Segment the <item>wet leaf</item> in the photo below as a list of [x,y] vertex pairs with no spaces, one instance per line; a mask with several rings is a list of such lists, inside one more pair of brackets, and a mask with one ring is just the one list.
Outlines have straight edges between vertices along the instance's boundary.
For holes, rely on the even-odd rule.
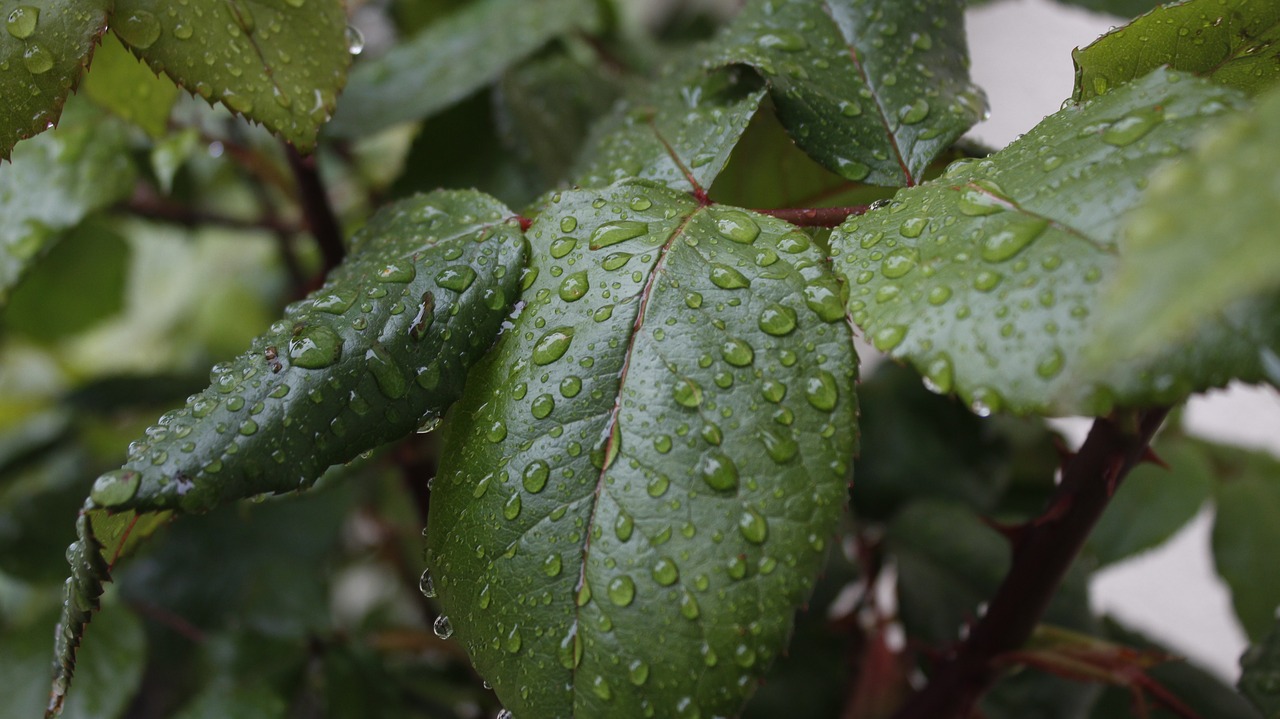
[[581,154],[574,176],[577,186],[600,187],[629,177],[658,181],[675,188],[690,190],[689,175],[704,189],[710,186],[729,160],[729,156],[762,101],[765,91],[754,78],[735,69],[708,72],[702,67],[703,53],[694,51],[670,62],[653,82],[636,88],[605,118],[595,126]]
[[[1271,191],[1259,189],[1280,187],[1280,89],[1266,93],[1248,114],[1230,120],[1199,138],[1194,154],[1185,161],[1171,165],[1153,177],[1150,190],[1132,214],[1121,245],[1123,256],[1103,300],[1104,311],[1092,350],[1099,363],[1109,361],[1103,356],[1122,346],[1126,354],[1139,357],[1155,353],[1219,322],[1221,314],[1238,312],[1240,307],[1270,302],[1280,288],[1280,255],[1275,246],[1276,207]],[[1274,381],[1280,381],[1280,360],[1274,359],[1280,343],[1263,351]]]
[[769,84],[782,121],[800,146],[823,165],[851,180],[883,185],[911,185],[919,182],[927,164],[984,115],[986,102],[982,91],[970,83],[963,17],[964,4],[955,0],[872,0],[864,3],[847,0],[752,0],[722,36],[715,62],[747,64],[758,69]]
[[1171,3],[1103,36],[1087,47],[1072,52],[1077,71],[1074,98],[1077,102],[1095,97],[1163,66],[1199,75],[1254,95],[1280,82],[1280,6],[1271,0],[1190,0],[1182,3]]
[[118,38],[157,73],[164,72],[177,84],[211,102],[219,102],[235,112],[260,123],[305,152],[314,147],[319,129],[331,116],[350,64],[344,4],[339,0],[189,0],[180,4],[159,0],[117,0],[110,26]]
[[167,78],[158,76],[129,52],[115,36],[107,36],[93,58],[93,72],[86,77],[83,89],[91,99],[114,114],[139,126],[153,138],[163,138],[168,131],[168,121],[171,110],[180,93],[178,88]]
[[16,143],[51,128],[58,120],[69,93],[77,84],[93,53],[94,44],[104,31],[111,4],[110,0],[7,0],[0,5],[6,32],[0,33],[0,96],[5,99],[0,105],[0,160],[8,158]]
[[889,206],[849,220],[832,234],[834,266],[850,283],[848,310],[878,348],[911,362],[939,392],[955,392],[979,414],[1001,411],[1101,415],[1117,405],[1172,404],[1194,391],[1225,384],[1231,377],[1257,378],[1261,372],[1257,348],[1276,329],[1261,311],[1230,313],[1189,339],[1140,364],[1121,357],[1098,368],[1083,361],[1084,343],[1100,311],[1102,282],[1116,270],[1119,237],[1129,210],[1139,203],[1148,177],[1169,157],[1185,151],[1206,121],[1245,102],[1237,92],[1187,75],[1161,70],[1114,92],[1052,115],[1008,148],[987,159],[953,163],[939,180],[900,191]]
[[1215,487],[1216,513],[1212,537],[1212,549],[1216,570],[1230,589],[1236,615],[1250,639],[1257,642],[1272,627],[1280,601],[1280,576],[1274,571],[1273,548],[1280,545],[1280,527],[1275,520],[1280,514],[1280,461],[1266,453],[1217,445],[1208,447],[1219,480]]
[[214,366],[209,389],[190,398],[185,408],[169,412],[132,447],[125,466],[97,478],[78,528],[79,541],[67,552],[73,568],[58,652],[60,688],[64,689],[74,665],[74,650],[97,595],[135,520],[146,522],[162,509],[201,513],[233,500],[265,493],[283,493],[308,488],[324,469],[410,432],[436,417],[458,396],[467,368],[491,343],[515,293],[524,248],[520,232],[507,207],[473,191],[441,192],[402,201],[383,209],[353,240],[352,254],[320,290],[286,309],[285,317],[233,362]]
[[1276,620],[1265,636],[1251,645],[1241,659],[1242,674],[1238,686],[1242,694],[1268,719],[1275,719],[1280,716],[1280,620]]
[[509,67],[529,56],[556,37],[576,30],[593,31],[600,22],[597,0],[545,0],[535,3],[524,0],[479,0],[432,24],[382,57],[357,66],[329,132],[340,137],[364,136],[406,121],[422,120],[466,97],[497,79]]
[[520,717],[734,715],[789,635],[793,609],[807,597],[844,503],[855,429],[855,355],[823,256],[804,234],[777,220],[728,207],[699,205],[687,194],[647,183],[622,183],[598,192],[577,190],[553,197],[528,232],[533,248],[524,312],[470,377],[466,394],[449,418],[428,526],[428,563],[449,623],[506,706]]

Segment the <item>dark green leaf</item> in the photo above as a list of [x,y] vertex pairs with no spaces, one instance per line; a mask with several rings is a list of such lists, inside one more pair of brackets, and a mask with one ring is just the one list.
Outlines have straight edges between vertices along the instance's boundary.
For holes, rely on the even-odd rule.
[[69,519],[74,517],[88,487],[86,479],[90,466],[82,453],[68,443],[42,455],[24,466],[9,469],[0,474],[0,571],[31,581],[55,584],[62,578],[64,571],[61,561],[66,547],[75,537],[74,528],[70,526]]
[[1268,719],[1280,719],[1280,621],[1274,621],[1267,634],[1249,648],[1241,659],[1242,674],[1239,681],[1239,689],[1258,710]]
[[1114,405],[1169,404],[1205,387],[1220,386],[1232,377],[1255,378],[1260,375],[1258,340],[1277,329],[1262,313],[1236,313],[1145,363],[1132,362],[1118,352],[1105,367],[1086,367],[1083,342],[1100,312],[1100,283],[1115,270],[1118,240],[1129,209],[1139,201],[1148,176],[1169,156],[1185,150],[1208,117],[1244,104],[1238,92],[1187,75],[1161,70],[1093,101],[1061,110],[1004,150],[987,159],[954,163],[940,179],[898,192],[892,205],[849,220],[831,235],[835,267],[850,282],[849,311],[877,347],[912,362],[939,392],[956,392],[981,414],[1002,410],[1070,414],[1106,414]]
[[980,704],[983,719],[1099,719],[1090,713],[1091,706],[1098,696],[1101,688],[1093,684],[1078,682],[1034,670],[1024,670],[1002,678],[983,697]]
[[18,141],[45,131],[57,123],[70,90],[76,86],[93,52],[94,44],[105,29],[111,0],[4,0],[0,5],[7,32],[0,33],[0,96],[5,100],[0,105],[0,160],[7,159]]
[[782,120],[798,144],[822,164],[850,180],[886,185],[911,185],[919,182],[926,166],[985,113],[985,95],[969,82],[962,2],[955,0],[867,0],[752,0],[720,39],[716,62],[748,64],[758,69],[769,83]]
[[741,210],[699,204],[687,194],[647,183],[625,183],[596,192],[577,191],[556,195],[527,232],[534,246],[523,314],[469,378],[467,393],[449,419],[440,473],[433,487],[427,558],[444,610],[477,665],[507,707],[520,717],[733,715],[787,640],[794,608],[807,596],[843,506],[855,438],[854,353],[833,280],[809,238],[785,223]]
[[735,69],[707,73],[702,66],[701,53],[688,53],[667,66],[653,82],[636,89],[595,127],[583,150],[574,175],[578,186],[599,187],[627,178],[649,179],[689,191],[689,176],[702,188],[709,187],[728,161],[731,152],[758,108],[766,92],[755,79]]
[[494,81],[508,68],[538,50],[555,37],[576,30],[593,31],[599,24],[597,0],[479,0],[434,24],[380,58],[359,65],[352,74],[351,81],[329,131],[342,138],[367,135],[403,122],[423,119],[455,103]]
[[110,26],[117,36],[156,72],[164,72],[179,85],[209,101],[216,102],[265,126],[305,152],[314,147],[320,126],[330,118],[351,62],[346,35],[346,13],[342,0],[191,0],[175,3],[164,0],[117,0]]
[[1266,301],[1280,289],[1280,255],[1275,242],[1277,208],[1272,192],[1260,188],[1280,187],[1280,89],[1261,96],[1257,106],[1244,117],[1234,118],[1202,137],[1194,154],[1185,161],[1172,165],[1153,178],[1150,191],[1135,209],[1122,242],[1123,257],[1105,296],[1094,352],[1100,363],[1119,345],[1135,357],[1156,352],[1182,340],[1245,305]]
[[95,53],[92,72],[86,78],[83,89],[91,99],[114,114],[139,126],[154,138],[162,138],[167,132],[170,112],[180,93],[178,88],[167,78],[155,74],[128,51],[115,36],[107,36],[103,41],[103,46]]
[[7,302],[9,293],[26,270],[41,254],[60,232],[77,224],[90,212],[109,205],[131,193],[135,171],[126,154],[123,128],[117,122],[91,116],[99,111],[87,106],[72,106],[59,129],[22,145],[14,152],[11,163],[0,165],[0,265],[0,310]]
[[1236,614],[1249,637],[1256,641],[1272,627],[1280,601],[1280,573],[1276,572],[1272,552],[1280,543],[1280,524],[1275,519],[1280,516],[1280,461],[1266,453],[1213,445],[1209,450],[1219,478],[1215,496],[1217,508],[1212,537],[1213,554],[1217,571],[1230,588]]
[[1170,3],[1124,27],[1112,31],[1085,48],[1072,52],[1077,71],[1074,98],[1077,102],[1097,96],[1164,66],[1210,78],[1216,82],[1255,94],[1280,82],[1280,5],[1271,0],[1190,0],[1182,3]]

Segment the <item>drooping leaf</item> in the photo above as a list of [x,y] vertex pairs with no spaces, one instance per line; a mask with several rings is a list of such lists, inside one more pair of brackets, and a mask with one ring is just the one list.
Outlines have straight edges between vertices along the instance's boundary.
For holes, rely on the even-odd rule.
[[1116,270],[1118,240],[1129,210],[1138,203],[1149,175],[1168,157],[1185,151],[1208,118],[1245,102],[1238,92],[1182,73],[1159,70],[1140,81],[1054,114],[1006,149],[987,159],[954,163],[938,180],[900,191],[889,206],[846,221],[831,237],[835,269],[848,279],[850,314],[879,348],[911,362],[940,392],[956,392],[980,414],[999,411],[1103,415],[1115,405],[1170,404],[1197,390],[1224,384],[1233,377],[1259,377],[1258,346],[1276,329],[1263,312],[1239,311],[1144,363],[1118,359],[1098,368],[1085,364],[1083,343],[1100,313],[1100,283]]
[[1266,93],[1248,114],[1233,119],[1202,137],[1193,155],[1156,175],[1146,196],[1132,214],[1121,245],[1122,259],[1103,299],[1103,310],[1093,349],[1099,361],[1121,346],[1128,355],[1141,357],[1183,340],[1243,303],[1266,299],[1280,290],[1280,250],[1276,248],[1274,228],[1278,215],[1272,189],[1280,188],[1280,89]]
[[77,224],[90,212],[109,205],[130,193],[136,171],[126,154],[123,128],[115,121],[91,118],[92,108],[80,106],[69,109],[62,127],[37,139],[23,143],[13,154],[12,162],[0,166],[0,243],[0,310],[6,304],[10,292],[30,265],[38,259],[60,232]]
[[190,0],[178,4],[162,0],[116,0],[111,22],[113,32],[156,72],[164,72],[177,84],[211,102],[219,102],[235,112],[259,123],[305,152],[314,147],[320,126],[331,117],[351,61],[346,33],[346,13],[342,0]]
[[525,246],[513,213],[496,201],[471,191],[443,191],[398,202],[379,212],[353,241],[352,256],[332,273],[325,287],[286,309],[286,316],[234,361],[214,367],[211,387],[189,399],[186,407],[166,414],[132,449],[124,467],[98,477],[77,528],[78,541],[67,554],[72,566],[57,655],[59,670],[56,693],[64,692],[74,667],[74,653],[109,570],[140,522],[147,524],[167,510],[203,512],[233,500],[270,492],[281,493],[307,488],[325,468],[404,435],[426,421],[432,421],[458,396],[468,366],[490,345],[516,291]]
[[97,39],[104,32],[111,0],[5,0],[0,6],[7,32],[0,33],[0,96],[5,100],[0,105],[0,160],[7,159],[18,141],[45,131],[57,123],[68,94],[77,84],[90,59]]
[[444,611],[475,662],[508,708],[521,717],[734,715],[786,640],[795,606],[807,595],[842,507],[855,436],[854,353],[834,282],[806,235],[779,221],[732,208],[700,205],[687,194],[648,183],[622,183],[597,192],[582,190],[555,195],[527,233],[534,245],[524,312],[470,377],[466,394],[447,422],[442,468],[433,486],[427,559]]
[[823,165],[851,180],[884,185],[910,185],[918,183],[927,164],[984,115],[986,102],[983,92],[969,82],[962,2],[955,0],[752,0],[721,38],[717,62],[747,64],[758,69],[769,83],[782,120],[798,144]]
[[531,55],[555,37],[576,30],[591,32],[600,23],[598,0],[479,0],[436,22],[379,58],[359,65],[352,74],[351,81],[328,132],[340,137],[364,136],[400,123],[423,119],[455,103],[496,80],[508,67]]
[[1275,520],[1280,512],[1280,461],[1266,453],[1216,445],[1206,445],[1218,478],[1215,488],[1216,511],[1212,537],[1212,549],[1216,570],[1230,588],[1236,615],[1249,638],[1257,642],[1272,627],[1280,601],[1280,575],[1274,571],[1272,550],[1280,541],[1280,525]]
[[1280,82],[1280,5],[1270,0],[1190,0],[1182,3],[1171,3],[1103,36],[1087,47],[1072,52],[1077,71],[1074,99],[1078,102],[1103,94],[1119,85],[1141,77],[1162,66],[1199,75],[1254,95]]
[[115,36],[105,36],[103,46],[95,52],[92,71],[86,78],[83,89],[91,99],[114,114],[139,126],[153,138],[161,138],[167,133],[170,112],[180,93],[178,88],[166,77],[157,75],[130,53]]
[[1264,637],[1254,643],[1241,658],[1242,673],[1238,685],[1241,692],[1260,711],[1266,719],[1277,719],[1280,715],[1280,620],[1276,620]]
[[727,163],[731,152],[764,98],[765,89],[750,75],[734,69],[709,72],[702,67],[703,54],[695,50],[668,64],[654,81],[636,89],[593,129],[574,172],[575,184],[584,187],[600,187],[629,177],[656,181],[690,191],[689,176],[702,188],[708,188]]

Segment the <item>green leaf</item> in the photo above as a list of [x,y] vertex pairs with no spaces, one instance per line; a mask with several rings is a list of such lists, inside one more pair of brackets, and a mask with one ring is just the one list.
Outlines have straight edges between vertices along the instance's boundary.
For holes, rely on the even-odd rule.
[[74,529],[67,524],[67,517],[74,517],[87,488],[86,475],[90,470],[83,452],[69,443],[64,443],[15,468],[6,468],[0,475],[0,571],[12,576],[43,583],[55,584],[62,579],[61,559],[69,542],[74,539]]
[[1076,85],[1073,97],[1077,102],[1095,97],[1163,66],[1209,78],[1217,82],[1255,95],[1280,81],[1280,6],[1271,0],[1190,0],[1182,3],[1171,3],[1103,36],[1087,47],[1073,52],[1076,69]]
[[1131,18],[1149,12],[1165,3],[1172,4],[1171,0],[1058,0],[1059,3],[1081,7],[1097,12],[1105,13],[1124,18]]
[[789,224],[737,209],[699,204],[687,194],[648,183],[624,183],[602,190],[555,194],[528,232],[533,248],[524,312],[472,374],[464,397],[449,418],[428,526],[428,562],[443,609],[478,667],[510,710],[521,717],[735,715],[759,676],[784,647],[795,607],[807,596],[843,506],[855,436],[855,353],[822,252]]
[[1258,377],[1257,336],[1276,331],[1260,314],[1233,315],[1145,363],[1118,360],[1096,369],[1083,362],[1084,341],[1100,313],[1100,283],[1116,270],[1117,244],[1128,211],[1139,202],[1148,177],[1170,156],[1183,152],[1209,117],[1245,103],[1237,92],[1191,76],[1162,70],[1085,104],[1060,110],[1004,150],[986,159],[953,163],[942,177],[923,186],[899,191],[891,205],[851,219],[832,233],[835,269],[849,280],[849,312],[879,349],[910,361],[939,392],[957,392],[979,415],[1001,410],[1058,414],[1106,414],[1115,405],[1170,404],[1197,390],[1224,384],[1232,377]]
[[517,224],[503,205],[473,191],[444,191],[395,203],[377,214],[352,242],[352,254],[319,290],[287,309],[284,316],[242,356],[214,368],[209,389],[191,397],[184,408],[167,413],[134,444],[124,467],[98,477],[77,528],[78,542],[67,552],[72,568],[57,654],[60,671],[56,692],[64,692],[73,670],[75,648],[113,562],[123,549],[135,521],[149,522],[167,510],[202,512],[234,500],[269,492],[282,493],[305,489],[326,469],[435,420],[458,395],[468,366],[489,346],[516,290],[524,243]]
[[735,69],[707,73],[702,66],[703,53],[691,51],[665,66],[657,78],[633,91],[612,113],[595,126],[577,165],[575,185],[597,188],[627,178],[647,179],[688,190],[690,176],[702,188],[708,188],[728,162],[730,154],[764,98],[765,89],[749,75]]
[[1280,621],[1274,621],[1266,636],[1252,644],[1241,658],[1242,673],[1238,685],[1239,691],[1268,719],[1277,719],[1280,715]]
[[25,143],[14,151],[11,164],[0,165],[0,310],[6,304],[10,292],[31,264],[37,260],[61,231],[76,225],[90,212],[107,206],[128,195],[132,191],[135,169],[125,152],[125,136],[122,127],[115,121],[91,118],[92,108],[72,106],[60,129]]
[[1280,545],[1280,526],[1274,519],[1280,515],[1280,462],[1269,454],[1221,446],[1210,446],[1211,453],[1219,478],[1215,494],[1217,508],[1212,537],[1212,550],[1217,571],[1230,589],[1236,614],[1248,636],[1256,642],[1271,628],[1280,604],[1280,574],[1274,571],[1273,548]]
[[1149,191],[1130,217],[1122,245],[1123,257],[1103,299],[1104,309],[1093,349],[1099,363],[1118,346],[1134,357],[1154,353],[1220,321],[1219,316],[1272,298],[1280,287],[1280,254],[1275,245],[1276,206],[1270,192],[1259,189],[1280,187],[1280,89],[1266,93],[1247,115],[1229,120],[1201,137],[1193,155],[1155,175]]
[[0,5],[7,32],[0,34],[0,96],[5,100],[0,106],[0,160],[7,159],[18,141],[45,131],[57,123],[68,94],[77,84],[92,55],[95,42],[104,31],[111,0],[4,0]]
[[1212,492],[1213,470],[1201,446],[1179,437],[1156,443],[1155,450],[1168,465],[1169,469],[1151,463],[1143,464],[1132,470],[1117,491],[1089,537],[1085,552],[1104,566],[1156,547],[1165,542],[1195,516]]
[[115,36],[109,36],[103,39],[103,46],[95,53],[92,72],[85,79],[84,90],[91,99],[114,114],[139,126],[153,138],[163,138],[168,130],[168,121],[171,110],[180,93],[178,88],[167,79],[153,73],[127,50]]
[[769,83],[782,120],[800,146],[822,164],[850,180],[886,185],[917,184],[929,162],[984,115],[986,101],[982,91],[970,83],[963,17],[964,3],[957,0],[870,0],[752,0],[720,39],[716,62],[747,64],[758,69]]
[[346,12],[341,0],[189,0],[183,4],[161,0],[117,0],[110,25],[117,36],[155,71],[164,73],[181,86],[207,100],[220,102],[231,110],[259,123],[305,152],[314,147],[320,126],[330,118],[351,61],[346,36]]
[[380,58],[358,65],[328,132],[340,137],[365,136],[400,123],[423,119],[455,103],[496,80],[507,68],[527,57],[558,36],[577,30],[592,32],[600,22],[597,0],[544,0],[535,3],[524,0],[479,0],[434,24]]

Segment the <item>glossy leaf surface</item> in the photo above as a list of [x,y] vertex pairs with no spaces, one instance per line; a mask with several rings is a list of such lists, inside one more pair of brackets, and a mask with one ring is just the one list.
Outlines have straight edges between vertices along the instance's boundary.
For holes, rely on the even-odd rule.
[[1280,5],[1270,0],[1190,0],[1159,8],[1126,26],[1112,31],[1088,46],[1073,53],[1076,69],[1075,101],[1087,100],[1163,66],[1207,77],[1217,82],[1253,94],[1275,85],[1280,79]]
[[1099,311],[1101,282],[1115,271],[1118,240],[1127,212],[1139,202],[1148,177],[1168,157],[1185,151],[1207,119],[1245,102],[1237,92],[1191,76],[1161,70],[1088,103],[1060,111],[990,159],[955,162],[937,181],[900,191],[890,205],[845,222],[832,236],[835,269],[849,279],[851,314],[879,349],[910,361],[938,392],[956,392],[980,414],[1002,410],[1059,414],[1106,414],[1114,405],[1172,404],[1194,390],[1223,385],[1231,377],[1256,378],[1260,373],[1257,347],[1274,329],[1261,312],[1239,312],[1142,364],[1116,351],[1104,367],[1085,366],[1083,344]]
[[929,162],[979,119],[985,111],[984,93],[969,82],[962,2],[954,0],[752,0],[723,35],[717,62],[749,64],[759,70],[771,87],[779,115],[798,144],[821,163],[850,180],[886,185],[916,185]]
[[0,105],[0,159],[8,159],[11,151],[18,141],[42,132],[57,123],[68,94],[77,84],[92,55],[95,43],[104,30],[111,5],[110,0],[6,0],[0,3],[0,18],[5,24],[5,32],[0,33],[0,96],[5,100]]
[[382,57],[357,66],[329,132],[340,137],[364,136],[400,123],[423,119],[457,102],[497,79],[507,69],[558,36],[577,29],[592,31],[599,24],[597,0],[480,0],[431,25]]
[[330,118],[350,65],[344,4],[339,0],[190,0],[178,3],[161,0],[116,0],[110,26],[116,35],[156,72],[163,72],[181,86],[211,102],[219,102],[235,112],[259,123],[306,152],[313,148],[321,125]]
[[445,613],[476,664],[509,709],[522,718],[734,715],[789,636],[793,609],[807,596],[844,502],[855,436],[854,353],[834,282],[809,238],[786,223],[732,208],[699,205],[687,194],[644,183],[623,183],[603,190],[566,192],[553,198],[527,233],[534,246],[524,312],[470,377],[467,392],[448,419],[441,471],[433,486],[427,560]]

